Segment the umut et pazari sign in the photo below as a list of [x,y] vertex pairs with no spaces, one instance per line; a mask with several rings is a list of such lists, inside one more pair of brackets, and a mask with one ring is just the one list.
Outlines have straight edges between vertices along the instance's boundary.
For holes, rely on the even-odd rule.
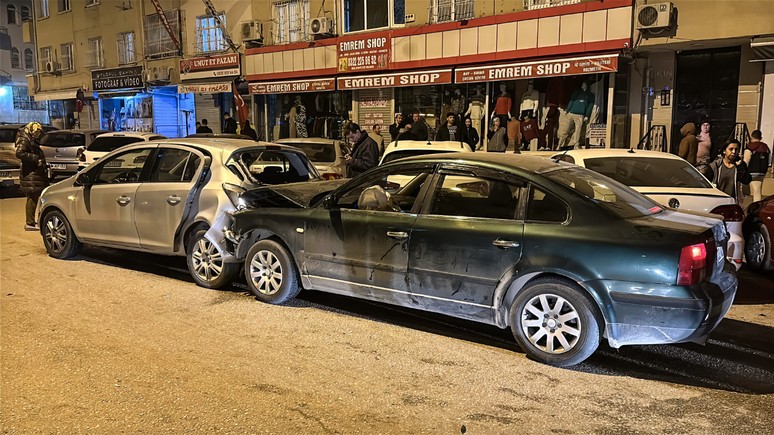
[[141,88],[144,86],[143,75],[143,70],[142,66],[127,67],[99,70],[94,70],[91,72],[92,78],[92,90],[94,91],[115,90],[113,89]]
[[455,83],[466,83],[525,78],[532,78],[614,72],[618,70],[618,55],[601,55],[578,58],[573,58],[508,64],[465,68],[458,68],[455,72]]
[[337,58],[338,72],[355,72],[360,71],[383,70],[388,68],[391,60],[391,36],[387,34],[376,36],[344,36],[340,37],[337,45]]
[[180,61],[180,74],[181,80],[185,80],[237,76],[241,74],[239,54],[235,53],[227,54],[204,57],[199,57],[184,59]]

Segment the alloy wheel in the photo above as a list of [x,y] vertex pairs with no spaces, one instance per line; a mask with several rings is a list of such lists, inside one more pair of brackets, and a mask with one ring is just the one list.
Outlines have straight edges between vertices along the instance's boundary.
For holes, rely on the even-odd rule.
[[197,276],[203,280],[210,281],[217,279],[221,275],[223,268],[223,258],[221,254],[210,241],[203,237],[195,244],[193,251],[192,249],[191,256],[194,270]]
[[531,298],[524,307],[521,314],[521,326],[527,339],[538,349],[551,354],[561,354],[569,351],[575,347],[582,333],[582,326],[579,315],[574,306],[565,299],[557,295],[544,293]]
[[64,221],[58,215],[54,215],[45,221],[45,239],[52,252],[58,253],[64,251],[68,238],[67,229]]
[[749,260],[755,264],[762,264],[764,260],[766,252],[766,246],[763,234],[758,231],[753,231],[749,236],[746,255],[748,256]]
[[282,267],[278,258],[271,252],[267,250],[260,250],[252,258],[249,264],[249,276],[255,288],[261,293],[267,295],[272,295],[278,292],[282,286],[283,278],[283,274]]

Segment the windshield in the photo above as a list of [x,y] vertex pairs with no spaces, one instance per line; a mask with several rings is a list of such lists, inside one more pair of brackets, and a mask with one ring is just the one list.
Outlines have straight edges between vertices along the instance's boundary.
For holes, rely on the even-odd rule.
[[417,150],[401,150],[395,151],[385,155],[381,163],[383,164],[397,160],[402,158],[439,153],[445,153],[454,152],[447,149],[443,150],[439,149],[421,149]]
[[87,148],[88,151],[103,152],[109,152],[126,145],[143,141],[143,139],[136,137],[114,136],[107,137],[97,137]]
[[563,185],[619,216],[623,218],[630,218],[651,215],[662,211],[661,206],[630,188],[612,179],[581,167],[563,167],[563,168],[550,171],[542,174],[547,178]]
[[283,142],[283,144],[296,147],[302,150],[312,162],[319,163],[333,163],[336,159],[336,154],[335,145],[332,143],[313,143],[295,142],[291,143],[287,142]]
[[668,187],[691,188],[712,188],[711,184],[691,165],[686,161],[679,159],[648,157],[601,157],[584,159],[584,167],[609,177],[628,186],[637,187]]
[[85,146],[85,139],[84,134],[80,133],[64,132],[50,132],[43,135],[40,142],[42,146],[57,147],[64,147]]
[[234,154],[227,165],[237,164],[241,167],[242,171],[249,174],[253,180],[262,184],[281,184],[314,180],[320,178],[319,173],[304,154],[286,150],[248,150]]
[[14,128],[0,128],[0,142],[6,142],[15,143],[18,129]]

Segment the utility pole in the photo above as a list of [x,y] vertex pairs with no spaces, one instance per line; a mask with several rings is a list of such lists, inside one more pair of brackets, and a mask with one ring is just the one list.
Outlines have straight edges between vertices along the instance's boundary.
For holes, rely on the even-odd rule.
[[202,0],[206,7],[208,12],[213,18],[215,22],[218,27],[222,32],[223,36],[230,48],[233,52],[238,53],[239,45],[235,44],[232,39],[226,27],[220,18],[218,13],[211,1],[212,0]]

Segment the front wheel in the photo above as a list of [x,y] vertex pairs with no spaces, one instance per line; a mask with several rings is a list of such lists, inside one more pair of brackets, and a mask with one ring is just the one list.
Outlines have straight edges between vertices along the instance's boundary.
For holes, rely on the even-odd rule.
[[206,288],[217,289],[224,287],[233,281],[238,274],[239,270],[239,263],[228,263],[224,262],[223,255],[213,243],[205,237],[206,230],[199,230],[191,238],[188,245],[187,254],[187,263],[189,272],[198,285]]
[[512,332],[518,344],[531,358],[553,366],[564,367],[578,364],[592,355],[599,346],[600,338],[600,321],[597,317],[595,308],[590,300],[579,290],[560,280],[544,279],[534,282],[520,292],[511,306],[510,319]]
[[76,237],[69,222],[61,212],[57,210],[45,214],[41,223],[41,232],[46,250],[51,257],[62,259],[67,259],[77,254],[82,247],[81,243]]
[[766,227],[761,223],[756,223],[752,230],[746,238],[745,245],[745,256],[747,264],[754,269],[760,269],[767,270],[772,268],[771,263],[771,240],[770,235]]
[[277,241],[266,239],[255,243],[248,252],[245,262],[245,274],[249,289],[260,301],[272,304],[282,304],[296,297],[301,290],[298,280],[298,273],[291,257],[287,250]]

